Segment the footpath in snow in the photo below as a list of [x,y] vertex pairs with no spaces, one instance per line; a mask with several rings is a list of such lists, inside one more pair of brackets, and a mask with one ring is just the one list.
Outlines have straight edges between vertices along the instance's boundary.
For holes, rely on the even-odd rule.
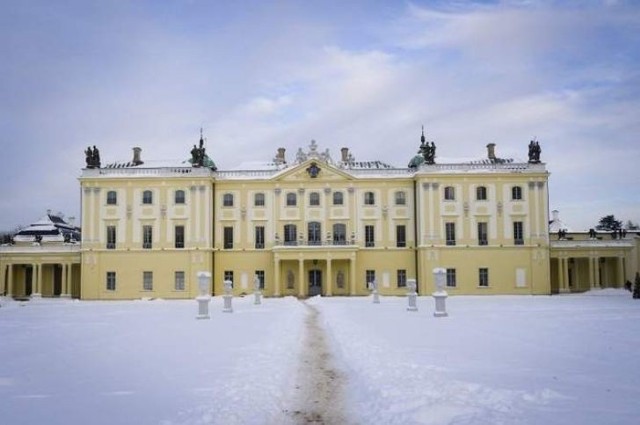
[[0,424],[137,424],[183,425],[190,424],[482,424],[636,424],[640,413],[640,369],[635,367],[640,339],[640,303],[622,290],[603,290],[584,294],[555,296],[458,296],[447,299],[448,318],[433,318],[433,299],[419,296],[417,312],[407,312],[405,297],[381,297],[381,304],[372,304],[371,298],[316,297],[303,302],[294,298],[266,299],[256,307],[252,297],[234,298],[234,313],[222,313],[222,298],[214,297],[211,303],[211,320],[196,320],[196,301],[85,302],[65,300],[44,300],[22,304],[0,298]]

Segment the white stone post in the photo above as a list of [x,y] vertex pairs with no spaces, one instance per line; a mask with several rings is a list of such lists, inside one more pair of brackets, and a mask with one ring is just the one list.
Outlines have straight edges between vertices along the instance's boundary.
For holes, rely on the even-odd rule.
[[261,297],[262,295],[260,287],[260,280],[258,276],[259,275],[255,275],[254,280],[254,305],[260,305],[261,303]]
[[407,279],[407,285],[408,291],[407,296],[408,302],[407,311],[418,311],[416,300],[417,300],[416,283],[416,279]]
[[375,279],[369,283],[369,287],[372,292],[373,298],[373,303],[380,303],[379,298],[379,296],[377,282]]
[[446,311],[446,299],[448,296],[447,292],[444,289],[446,282],[446,269],[442,268],[434,268],[433,271],[434,280],[436,285],[436,291],[432,293],[432,295],[435,301],[435,308],[434,317],[445,317],[449,315]]
[[232,292],[232,281],[230,280],[225,280],[224,283],[224,289],[225,293],[223,296],[224,303],[223,312],[229,313],[233,313],[232,302],[233,297]]
[[202,271],[197,273],[199,289],[199,295],[195,298],[198,303],[198,314],[197,319],[210,319],[209,312],[209,305],[211,297],[210,294],[210,285],[211,273]]

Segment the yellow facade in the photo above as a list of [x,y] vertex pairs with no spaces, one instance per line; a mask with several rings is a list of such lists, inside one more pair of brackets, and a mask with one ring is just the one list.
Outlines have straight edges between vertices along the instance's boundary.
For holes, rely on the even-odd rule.
[[80,179],[82,198],[82,244],[64,260],[52,254],[17,258],[0,255],[2,292],[22,296],[33,292],[30,282],[40,286],[36,292],[53,295],[62,293],[50,285],[61,280],[58,265],[63,264],[68,287],[61,292],[86,299],[193,298],[198,294],[197,272],[204,271],[212,273],[211,293],[222,294],[225,280],[232,280],[234,295],[251,294],[257,277],[262,283],[265,296],[349,296],[369,294],[369,285],[374,279],[382,295],[404,295],[407,279],[416,279],[420,295],[434,292],[433,268],[447,268],[447,290],[452,294],[544,294],[583,290],[603,286],[620,286],[638,270],[638,237],[630,237],[613,244],[593,239],[582,243],[549,240],[548,173],[544,164],[498,160],[491,149],[488,159],[460,163],[422,164],[412,168],[392,168],[380,162],[355,162],[344,148],[341,161],[333,161],[328,153],[319,155],[313,142],[307,154],[300,150],[294,161],[286,162],[283,148],[268,166],[227,171],[184,164],[151,167],[137,163],[113,164],[104,168],[84,169]]

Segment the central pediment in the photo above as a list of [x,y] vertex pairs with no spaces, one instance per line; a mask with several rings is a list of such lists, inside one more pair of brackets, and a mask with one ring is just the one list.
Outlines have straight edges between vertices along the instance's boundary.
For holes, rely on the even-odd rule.
[[274,181],[285,182],[300,182],[304,181],[313,182],[330,182],[350,180],[355,180],[352,175],[324,161],[317,159],[309,159],[285,170],[284,170],[273,178]]

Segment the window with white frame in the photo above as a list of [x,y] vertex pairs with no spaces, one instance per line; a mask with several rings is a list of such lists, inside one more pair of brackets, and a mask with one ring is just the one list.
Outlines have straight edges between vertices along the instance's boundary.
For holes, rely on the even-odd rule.
[[367,205],[375,205],[375,196],[374,192],[371,192],[369,191],[364,193],[364,204]]
[[456,245],[456,238],[455,223],[453,222],[447,222],[446,224],[445,222],[445,227],[446,245],[450,245],[451,246]]
[[397,272],[397,288],[406,287],[407,281],[407,277],[406,270],[404,269],[398,269]]
[[143,271],[143,290],[146,291],[152,291],[153,289],[153,272],[151,271]]
[[184,248],[185,246],[185,226],[183,225],[176,225],[174,229],[174,243],[175,248]]
[[448,186],[444,188],[444,200],[455,200],[455,188],[451,186]]
[[320,206],[320,194],[317,192],[311,192],[309,195],[309,205],[312,206]]
[[476,189],[476,200],[487,200],[487,188],[483,186],[478,186]]
[[152,204],[153,202],[153,194],[151,190],[144,190],[142,196],[142,203],[145,204]]
[[396,228],[396,246],[399,247],[406,247],[406,225],[397,225]]
[[223,196],[223,207],[233,207],[234,205],[234,198],[233,194],[229,193],[225,193]]
[[454,268],[447,268],[446,271],[446,286],[449,287],[456,287],[457,283],[456,278],[456,269]]
[[488,268],[479,268],[479,281],[478,286],[483,287],[488,287],[489,285],[489,272]]
[[333,244],[336,245],[346,245],[346,225],[343,223],[335,223],[333,226]]
[[296,245],[297,243],[297,226],[293,224],[286,224],[288,225],[284,225],[284,245]]
[[513,224],[513,228],[514,244],[517,245],[524,245],[524,233],[523,222],[521,221],[514,221]]
[[406,205],[406,193],[403,191],[399,191],[395,192],[395,205]]
[[333,205],[343,205],[344,200],[344,196],[342,192],[333,192],[333,196],[332,194],[333,200]]
[[522,200],[522,190],[521,186],[513,186],[512,189],[512,200]]
[[488,245],[488,223],[486,222],[478,222],[477,224],[478,238],[478,244],[481,245]]
[[111,291],[115,291],[116,289],[116,272],[114,271],[110,271],[106,272],[106,290]]
[[176,190],[174,196],[174,203],[177,204],[185,204],[186,197],[185,192],[184,190]]
[[291,192],[290,192],[286,194],[286,206],[296,206],[297,204],[297,196],[295,193]]
[[255,249],[264,249],[265,247],[265,227],[263,226],[256,226],[255,229]]
[[365,225],[365,247],[374,247],[375,245],[375,230],[373,225]]
[[175,271],[174,278],[174,289],[177,291],[184,291],[185,289],[185,272],[183,271]]
[[223,248],[226,249],[232,249],[233,247],[234,242],[233,227],[229,226],[223,228]]
[[107,239],[106,248],[109,249],[115,249],[116,247],[117,240],[116,233],[116,226],[114,225],[108,225],[106,228],[106,235]]
[[256,193],[254,196],[254,206],[258,207],[262,207],[265,206],[265,194],[263,193]]
[[153,227],[150,225],[144,225],[142,226],[143,234],[143,248],[146,249],[151,249],[153,245]]
[[115,191],[108,191],[106,201],[107,205],[116,205],[117,203],[117,192]]

